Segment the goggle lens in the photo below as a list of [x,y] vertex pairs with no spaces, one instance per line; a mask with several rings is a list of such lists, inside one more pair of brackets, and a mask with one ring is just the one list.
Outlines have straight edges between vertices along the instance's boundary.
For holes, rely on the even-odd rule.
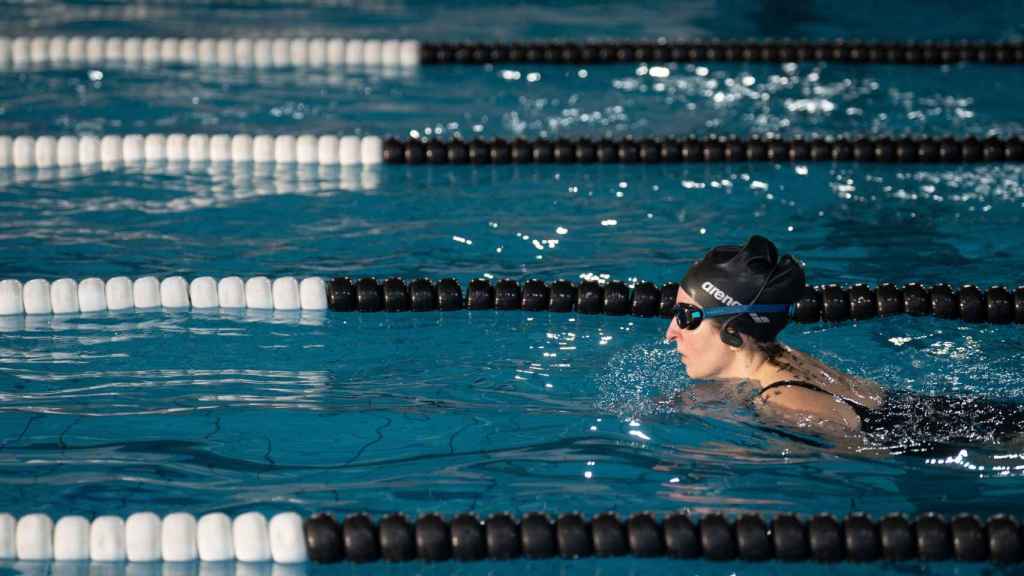
[[695,305],[684,303],[677,303],[673,308],[674,317],[678,327],[685,330],[694,330],[699,326],[704,316],[703,310]]

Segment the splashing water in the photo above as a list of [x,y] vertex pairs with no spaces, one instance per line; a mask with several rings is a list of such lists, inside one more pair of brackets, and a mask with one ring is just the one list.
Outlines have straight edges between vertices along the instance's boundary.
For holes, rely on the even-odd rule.
[[670,400],[690,383],[679,362],[678,357],[670,347],[656,347],[648,342],[622,350],[610,359],[605,369],[597,377],[598,400],[597,407],[601,410],[615,414],[625,419],[660,414],[666,414],[676,411]]

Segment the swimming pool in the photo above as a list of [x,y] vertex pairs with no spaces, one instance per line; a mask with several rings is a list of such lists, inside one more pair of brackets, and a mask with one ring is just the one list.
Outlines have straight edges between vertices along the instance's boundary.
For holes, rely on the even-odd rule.
[[[582,512],[817,512],[1021,514],[1021,450],[1008,447],[972,448],[943,457],[846,457],[779,434],[729,403],[709,402],[685,414],[666,409],[658,400],[691,386],[663,337],[663,319],[488,311],[385,314],[196,310],[0,318],[0,386],[3,390],[0,511],[51,515],[261,511],[405,513]],[[672,282],[708,247],[762,233],[805,261],[810,284],[907,282],[1018,286],[1020,282],[1024,182],[1020,165],[719,164],[697,165],[360,166],[320,167],[233,164],[133,165],[102,169],[0,170],[0,278],[147,276],[377,276],[516,279],[601,278]],[[1024,121],[1016,101],[1024,85],[1017,67],[700,63],[592,66],[519,65],[265,70],[188,66],[71,66],[0,70],[0,134],[250,133],[494,137],[660,136],[686,133],[1014,136]],[[904,39],[908,28],[921,37],[1020,38],[1021,7],[1003,2],[983,12],[908,4],[877,20],[865,9],[710,3],[602,7],[535,4],[518,10],[496,2],[450,12],[426,3],[189,6],[155,2],[139,14],[70,2],[4,6],[15,15],[0,34],[30,34],[260,36],[268,18],[281,36],[331,35],[456,40],[696,36],[812,36]],[[1019,400],[1023,353],[1019,327],[900,317],[834,325],[791,325],[784,341],[895,389]],[[508,573],[513,571],[646,573],[657,570],[755,574],[817,571],[818,566],[627,559],[305,567],[303,571]],[[898,572],[905,565],[840,566],[852,573]],[[947,563],[927,570],[969,572],[989,567]],[[24,561],[4,567],[36,573],[44,568]]]

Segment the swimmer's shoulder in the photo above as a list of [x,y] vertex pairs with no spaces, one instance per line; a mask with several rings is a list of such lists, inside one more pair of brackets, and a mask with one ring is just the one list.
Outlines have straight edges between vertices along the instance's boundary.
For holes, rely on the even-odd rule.
[[804,352],[780,343],[777,359],[784,368],[773,378],[773,382],[789,380],[803,382],[804,386],[796,385],[811,392],[815,390],[827,395],[837,396],[869,409],[876,409],[884,403],[886,394],[881,385],[872,380],[845,373]]
[[846,430],[859,430],[861,425],[861,417],[854,408],[834,394],[812,383],[794,379],[788,379],[774,382],[764,386],[757,396],[755,406],[762,415],[792,423],[812,425],[823,422],[834,424]]

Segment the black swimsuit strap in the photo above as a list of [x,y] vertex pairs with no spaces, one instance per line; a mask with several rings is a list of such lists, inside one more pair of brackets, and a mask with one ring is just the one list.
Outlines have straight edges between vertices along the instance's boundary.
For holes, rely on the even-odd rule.
[[759,397],[773,388],[792,386],[822,393],[838,398],[848,405],[862,420],[871,412],[871,409],[863,405],[838,394],[834,394],[818,386],[806,382],[794,380],[781,381],[770,384],[762,389],[758,395]]
[[774,388],[789,386],[797,387],[832,395],[832,393],[812,384],[806,382],[794,380],[788,381],[780,381],[770,384],[762,389],[758,395],[762,395],[766,392]]

